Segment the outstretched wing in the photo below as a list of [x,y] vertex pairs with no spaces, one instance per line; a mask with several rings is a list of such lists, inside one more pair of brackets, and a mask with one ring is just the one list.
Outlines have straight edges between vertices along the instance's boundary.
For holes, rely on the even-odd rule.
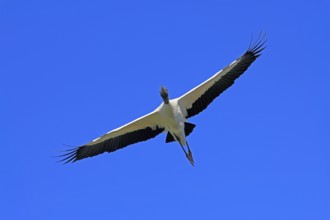
[[258,58],[265,47],[264,48],[265,41],[264,37],[260,40],[259,40],[251,46],[249,48],[244,54],[233,62],[228,66],[218,72],[210,78],[201,84],[191,90],[182,96],[178,98],[179,106],[186,108],[185,117],[188,118],[198,114],[202,111],[217,97],[224,91],[232,85],[237,78],[243,74],[254,61]]
[[88,157],[92,157],[106,152],[112,152],[138,142],[145,141],[149,139],[153,138],[165,130],[159,124],[159,117],[158,112],[155,111],[151,113],[137,119],[123,126],[113,130],[100,137],[93,140],[85,145],[73,149],[67,150],[69,151],[65,154],[61,156],[65,157],[60,161],[64,161],[65,163],[74,162]]

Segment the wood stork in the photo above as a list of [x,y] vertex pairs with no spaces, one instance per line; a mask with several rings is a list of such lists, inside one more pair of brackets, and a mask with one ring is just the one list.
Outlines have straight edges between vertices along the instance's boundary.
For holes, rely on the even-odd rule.
[[265,34],[260,40],[260,35],[256,42],[251,44],[245,53],[226,67],[199,85],[180,97],[173,99],[169,99],[168,91],[165,87],[161,87],[160,94],[163,100],[159,107],[150,113],[143,116],[125,125],[110,131],[103,135],[84,145],[69,150],[64,154],[62,159],[65,163],[77,161],[86,158],[95,156],[107,152],[112,152],[132,144],[153,138],[163,132],[167,132],[166,143],[177,141],[180,145],[190,163],[194,166],[194,162],[192,154],[186,138],[194,129],[195,125],[187,121],[187,119],[203,111],[213,100],[234,83],[237,78],[246,71],[249,66],[260,56],[265,47]]

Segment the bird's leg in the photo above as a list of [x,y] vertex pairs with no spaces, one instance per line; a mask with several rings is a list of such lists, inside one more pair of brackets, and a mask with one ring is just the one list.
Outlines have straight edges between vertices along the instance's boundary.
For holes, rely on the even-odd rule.
[[187,156],[187,153],[183,146],[182,146],[180,142],[180,145],[186,156]]
[[184,147],[180,144],[180,145],[186,156],[190,163],[194,166],[194,162],[192,158],[192,154],[188,146],[188,154],[186,151]]
[[193,166],[194,166],[194,162],[193,158],[192,153],[189,147],[188,142],[185,143],[187,143],[188,151],[188,155],[186,152],[186,156],[192,165]]
[[188,142],[187,144],[188,150],[188,154],[185,148],[184,150],[184,148],[180,142],[179,142],[182,149],[187,158],[191,164],[192,165],[194,166],[194,162],[195,163],[193,158],[192,155],[192,154],[188,145]]

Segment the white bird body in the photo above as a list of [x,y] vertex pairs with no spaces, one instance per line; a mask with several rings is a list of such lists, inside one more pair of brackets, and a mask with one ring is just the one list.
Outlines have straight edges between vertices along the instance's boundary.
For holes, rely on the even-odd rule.
[[165,104],[163,103],[154,111],[159,112],[159,114],[161,123],[164,127],[166,131],[170,132],[176,141],[180,141],[179,142],[182,146],[186,146],[186,138],[184,130],[184,124],[186,121],[185,117],[183,116],[182,111],[180,105],[178,105],[178,99],[172,99],[174,100],[169,100],[169,104]]
[[[186,137],[193,131],[195,125],[188,122],[187,119],[203,111],[213,100],[234,83],[235,80],[261,55],[260,53],[264,48],[263,46],[265,42],[263,38],[253,45],[240,57],[225,68],[221,70],[205,81],[188,92],[178,98],[172,99],[168,99],[168,92],[166,88],[162,87],[160,93],[163,100],[159,107],[152,112],[116,129],[110,131],[104,135],[86,144],[71,150],[62,156],[66,157],[62,160],[66,162],[72,162],[97,155],[106,152],[112,152],[132,144],[150,139],[163,132],[167,132],[166,143],[177,141],[182,148],[191,164],[195,165],[192,156]],[[189,148],[187,153],[184,147]]]

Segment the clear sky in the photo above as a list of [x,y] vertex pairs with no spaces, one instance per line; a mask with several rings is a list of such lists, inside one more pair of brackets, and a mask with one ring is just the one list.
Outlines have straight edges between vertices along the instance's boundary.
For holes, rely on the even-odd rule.
[[[330,9],[328,1],[217,1],[213,0],[197,1],[192,0],[180,1],[118,1],[29,1],[1,0],[0,5],[0,115],[1,119],[0,190],[0,218],[8,220],[111,219],[160,219],[293,220],[323,220],[330,219],[330,50]],[[83,160],[73,164],[61,165],[54,157],[70,146],[82,145],[109,131],[151,111],[160,104],[159,87],[165,84],[172,98],[179,96],[203,81],[244,53],[250,43],[252,32],[256,37],[262,31],[267,32],[267,47],[263,54],[235,84],[213,102],[208,109],[189,121],[198,125],[188,139],[193,152],[196,166],[191,166],[177,143],[166,144],[164,133],[153,140],[136,144],[116,152]]]

